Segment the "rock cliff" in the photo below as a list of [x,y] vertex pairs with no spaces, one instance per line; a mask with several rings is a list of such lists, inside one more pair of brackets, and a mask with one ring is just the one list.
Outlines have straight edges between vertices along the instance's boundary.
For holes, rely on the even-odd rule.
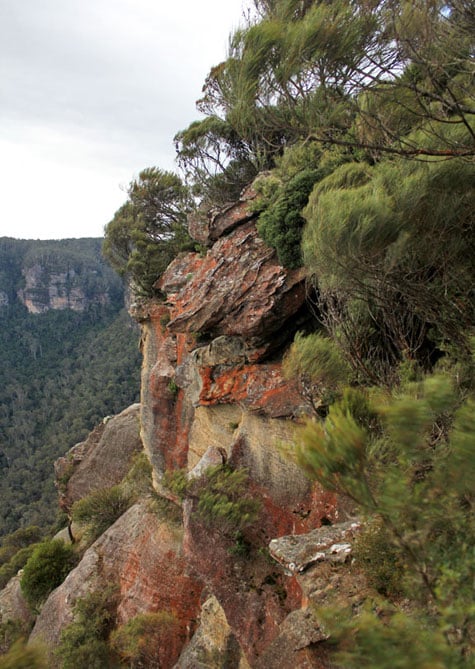
[[[220,668],[292,669],[330,666],[327,635],[314,618],[310,605],[325,600],[331,590],[346,602],[358,597],[357,578],[350,575],[349,558],[356,525],[348,523],[339,499],[309,482],[278,445],[291,444],[296,423],[312,410],[293,383],[282,374],[282,357],[295,332],[305,322],[305,278],[300,270],[289,271],[280,266],[273,251],[259,238],[248,204],[254,193],[248,189],[241,201],[205,220],[193,220],[190,227],[196,238],[209,246],[205,254],[187,253],[175,258],[156,286],[165,297],[162,301],[145,300],[132,305],[133,316],[141,323],[143,360],[140,415],[141,442],[151,464],[155,496],[142,497],[84,553],[81,561],[44,605],[33,630],[32,639],[42,638],[52,650],[71,619],[76,599],[111,582],[119,586],[118,621],[123,624],[143,612],[170,611],[180,623],[155,653],[160,666],[179,669]],[[131,454],[139,448],[134,426],[138,407],[133,407],[96,430],[56,465],[63,509],[69,510],[73,502],[96,489],[118,483],[126,473]],[[212,464],[248,472],[243,499],[254,500],[256,512],[254,522],[212,522],[199,505]],[[191,491],[182,496],[170,484],[170,475],[181,469]]]
[[38,314],[53,310],[69,309],[78,312],[83,312],[92,307],[103,307],[122,299],[123,291],[119,278],[115,274],[105,263],[101,256],[102,239],[36,240],[17,240],[3,237],[0,240],[0,308],[7,307],[19,302],[25,306],[30,314]]

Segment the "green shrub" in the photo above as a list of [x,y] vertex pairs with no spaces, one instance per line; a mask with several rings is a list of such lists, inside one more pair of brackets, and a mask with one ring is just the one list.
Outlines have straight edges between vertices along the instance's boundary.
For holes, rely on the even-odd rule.
[[24,567],[34,550],[38,544],[32,544],[20,549],[13,555],[9,562],[3,564],[0,568],[0,589],[4,587],[11,578],[16,575],[18,571]]
[[21,581],[21,588],[24,595],[31,606],[36,608],[42,604],[52,590],[61,584],[76,562],[76,556],[71,545],[66,544],[60,540],[48,540],[37,545],[25,565]]
[[21,639],[27,637],[30,630],[30,625],[23,620],[17,619],[8,619],[3,622],[0,622],[0,656],[5,655],[16,642]]
[[42,530],[37,526],[29,526],[25,528],[20,528],[14,532],[2,538],[2,546],[0,549],[0,564],[8,562],[18,550],[34,543],[41,541],[42,537]]
[[66,627],[61,636],[61,640],[55,655],[62,660],[62,669],[104,669],[115,666],[111,659],[111,655],[107,641],[111,631],[115,625],[117,604],[117,588],[112,585],[78,599],[74,607],[74,621]]
[[370,585],[383,595],[394,596],[401,593],[403,586],[403,578],[404,572],[401,553],[393,544],[389,533],[380,520],[374,520],[369,522],[357,536],[353,546],[353,555],[357,564],[362,567]]
[[[379,591],[392,599],[400,592],[407,598],[404,617],[392,616],[381,625],[374,614],[355,619],[343,643],[354,642],[355,663],[345,663],[344,667],[469,667],[475,628],[475,611],[473,601],[475,526],[473,513],[475,482],[475,400],[458,396],[449,376],[432,375],[392,392],[370,393],[368,406],[344,394],[343,399],[330,407],[326,420],[309,422],[303,431],[297,451],[301,463],[309,474],[327,488],[350,497],[363,515],[375,519],[356,543],[356,556],[372,583]],[[440,657],[460,657],[460,664],[431,664],[438,643],[443,645]],[[360,418],[373,412],[378,418],[377,430],[372,422]],[[371,664],[358,664],[366,652],[371,659]]]
[[300,247],[303,226],[305,222],[300,213],[307,203],[309,195],[316,181],[324,175],[315,170],[308,169],[298,173],[285,184],[282,189],[268,207],[260,214],[257,226],[259,234],[270,246],[276,249],[279,261],[284,266],[290,268],[298,268],[302,263],[302,257]]
[[152,475],[152,466],[145,452],[140,452],[133,457],[130,468],[128,472],[121,483],[121,486],[125,493],[130,495],[131,498],[136,498],[153,492]]
[[48,666],[45,652],[40,646],[28,644],[27,647],[23,641],[17,641],[5,656],[0,657],[0,669],[48,669]]
[[187,476],[187,471],[184,469],[178,469],[176,470],[170,470],[165,472],[162,481],[163,485],[173,493],[181,500],[183,500],[187,492],[189,483]]
[[473,667],[470,657],[466,663],[456,647],[450,647],[442,633],[433,629],[430,621],[421,610],[416,616],[395,612],[394,607],[373,604],[372,610],[368,608],[353,619],[343,612],[333,612],[333,621],[326,612],[322,612],[321,619],[325,619],[325,627],[331,635],[333,643],[338,643],[338,650],[335,656],[336,666],[351,669],[457,669]]
[[168,384],[168,389],[172,395],[176,396],[178,394],[179,390],[179,388],[175,380],[176,379],[171,379]]
[[177,617],[173,614],[166,611],[160,611],[155,613],[147,613],[138,615],[112,632],[111,637],[111,647],[130,669],[140,669],[144,667],[161,667],[160,656],[162,649],[166,651],[170,635],[176,637],[180,627]]
[[233,469],[228,465],[218,465],[207,469],[203,475],[194,479],[188,479],[186,470],[177,470],[166,472],[162,483],[181,499],[188,497],[197,500],[196,513],[206,522],[215,527],[227,535],[235,537],[241,536],[241,531],[256,521],[258,517],[260,506],[259,501],[252,498],[247,488],[248,482],[248,475],[245,469]]
[[232,469],[228,464],[209,468],[203,477],[191,482],[189,489],[192,495],[196,495],[198,499],[197,512],[201,518],[226,534],[234,535],[255,522],[258,517],[260,506],[259,501],[252,498],[247,489],[248,475],[245,469]]
[[74,521],[84,523],[88,525],[88,529],[87,533],[90,539],[94,540],[98,537],[116,521],[130,506],[132,502],[131,496],[118,484],[109,488],[98,490],[75,503],[72,508],[71,514]]

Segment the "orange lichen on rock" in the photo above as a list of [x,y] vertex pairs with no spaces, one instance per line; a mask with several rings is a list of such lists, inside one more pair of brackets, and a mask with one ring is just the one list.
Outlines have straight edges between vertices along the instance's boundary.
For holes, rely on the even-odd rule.
[[220,403],[239,403],[249,409],[260,411],[272,417],[291,416],[302,412],[304,408],[304,403],[294,383],[283,378],[280,362],[275,364],[247,365],[240,368],[231,368],[220,373],[211,367],[200,368],[199,372],[202,382],[202,387],[199,398],[200,405],[207,406]]

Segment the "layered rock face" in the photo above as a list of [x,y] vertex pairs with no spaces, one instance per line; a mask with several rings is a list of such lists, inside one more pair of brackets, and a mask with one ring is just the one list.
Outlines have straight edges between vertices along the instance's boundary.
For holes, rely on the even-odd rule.
[[92,238],[52,240],[17,240],[0,236],[0,264],[3,270],[0,279],[0,309],[22,303],[31,314],[39,314],[52,310],[72,310],[76,312],[84,312],[93,306],[96,310],[108,305],[117,306],[123,302],[123,287],[119,278],[104,261],[101,255],[102,240]]
[[17,291],[17,295],[20,301],[25,305],[29,312],[34,314],[43,313],[51,309],[59,310],[68,309],[79,312],[85,311],[93,303],[103,306],[109,303],[110,299],[107,292],[96,293],[93,297],[86,294],[84,283],[73,268],[60,272],[51,272],[47,266],[38,263],[22,270],[25,286]]
[[124,622],[141,613],[164,611],[172,613],[178,622],[178,629],[174,628],[172,635],[164,640],[163,648],[157,649],[157,656],[160,660],[159,666],[171,667],[177,660],[183,647],[193,633],[198,612],[202,586],[196,579],[186,574],[186,565],[182,547],[182,527],[163,513],[151,510],[146,501],[133,506],[87,550],[78,566],[68,576],[61,586],[52,593],[43,607],[29,640],[42,640],[51,651],[50,667],[61,666],[61,661],[53,652],[59,643],[62,631],[73,619],[73,609],[78,598],[109,585],[117,585],[119,592],[118,622]]
[[[144,498],[131,508],[88,549],[79,565],[47,600],[36,623],[32,638],[42,638],[54,649],[66,625],[72,620],[74,603],[85,594],[113,582],[119,585],[118,622],[125,623],[140,613],[166,611],[173,614],[180,623],[156,651],[157,665],[166,669],[298,669],[331,667],[326,634],[314,618],[310,604],[325,603],[332,592],[351,605],[358,597],[350,570],[351,540],[358,527],[346,521],[345,513],[335,496],[310,483],[285,452],[292,443],[296,423],[312,411],[294,384],[282,375],[282,356],[305,317],[305,278],[301,271],[289,271],[278,264],[275,253],[259,237],[248,205],[254,194],[248,189],[241,201],[209,218],[198,218],[190,223],[195,238],[209,247],[206,254],[188,253],[175,259],[157,283],[166,300],[137,302],[130,309],[141,324],[143,361],[140,418],[141,441],[153,469],[154,486],[160,502]],[[101,426],[56,465],[57,477],[62,480],[61,504],[67,511],[75,501],[93,490],[119,482],[127,470],[131,455],[141,446],[137,438],[137,407],[133,407]],[[244,497],[257,503],[253,522],[231,525],[214,521],[201,512],[199,490],[208,492],[209,467],[222,465],[248,474]],[[169,473],[181,469],[191,487],[183,500],[169,485]]]
[[[192,220],[192,234],[210,247],[205,255],[190,252],[175,259],[156,285],[166,296],[164,303],[146,302],[134,305],[133,312],[142,325],[143,372],[142,381],[142,440],[153,467],[155,485],[160,494],[171,495],[163,486],[163,473],[179,468],[203,472],[205,465],[227,462],[234,468],[245,467],[249,474],[249,490],[260,505],[259,520],[244,533],[252,554],[245,559],[234,555],[233,538],[204,521],[197,512],[197,502],[189,499],[184,506],[184,549],[189,567],[200,579],[213,600],[230,631],[227,638],[239,649],[240,659],[232,664],[190,664],[195,648],[202,648],[210,615],[203,612],[202,627],[177,666],[239,666],[244,661],[252,667],[285,666],[268,654],[290,625],[288,618],[308,600],[294,573],[289,575],[267,556],[267,545],[276,537],[306,533],[324,523],[337,523],[341,513],[334,496],[309,483],[302,473],[279,449],[279,445],[292,443],[295,421],[311,411],[293,383],[282,376],[281,357],[302,321],[305,297],[305,279],[301,271],[289,271],[279,265],[274,251],[260,239],[248,207],[253,192],[248,190],[242,200],[212,218]],[[305,644],[301,638],[289,655],[289,667],[318,666],[315,652],[308,653],[305,646],[316,643],[310,633]]]
[[76,445],[63,457],[57,460],[55,464],[55,474],[60,506],[68,514],[73,504],[96,490],[107,488],[119,483],[124,477],[130,467],[131,460],[134,454],[142,451],[142,444],[139,433],[140,404],[134,404],[116,416],[108,417],[90,433],[85,441]]

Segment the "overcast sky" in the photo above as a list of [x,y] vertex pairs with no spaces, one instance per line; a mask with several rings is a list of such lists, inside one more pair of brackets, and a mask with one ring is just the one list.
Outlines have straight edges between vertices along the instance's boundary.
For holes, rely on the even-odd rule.
[[209,68],[225,58],[229,34],[241,21],[243,8],[249,4],[244,0],[0,0],[0,236],[35,239],[102,236],[104,226],[127,197],[123,189],[143,167],[156,165],[164,169],[175,169],[173,135],[198,117],[194,106]]

